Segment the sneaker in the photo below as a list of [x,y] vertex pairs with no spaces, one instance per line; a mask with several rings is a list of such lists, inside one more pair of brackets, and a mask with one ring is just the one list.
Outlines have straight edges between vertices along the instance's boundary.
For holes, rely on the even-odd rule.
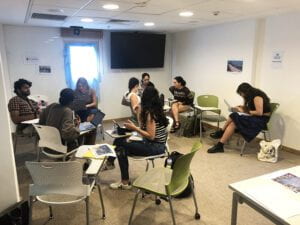
[[114,169],[115,167],[115,165],[114,164],[106,163],[101,169],[101,171],[105,171]]
[[210,137],[216,139],[217,139],[221,138],[224,132],[221,128],[220,130],[218,130],[215,132],[210,134]]
[[120,180],[120,182],[110,184],[110,188],[115,190],[119,189],[128,190],[132,188],[131,184],[130,183],[128,184],[123,184]]
[[218,145],[216,145],[212,147],[207,150],[207,153],[224,153],[224,149],[222,145],[216,144]]

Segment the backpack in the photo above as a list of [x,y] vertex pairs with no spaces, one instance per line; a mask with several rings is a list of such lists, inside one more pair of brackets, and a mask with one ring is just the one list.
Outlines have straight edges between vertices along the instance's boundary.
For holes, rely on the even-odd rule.
[[188,115],[188,116],[183,115],[179,115],[179,120],[181,124],[181,126],[178,132],[178,135],[181,136],[187,137],[191,137],[195,135],[195,128],[196,116],[192,115],[193,116]]
[[[167,167],[171,167],[169,168],[173,169],[175,163],[178,158],[184,154],[174,151],[166,158],[164,166]],[[174,197],[176,198],[184,198],[189,197],[192,193],[192,184],[190,180],[190,178],[187,186],[185,190],[180,194],[176,196]],[[191,180],[193,181],[193,177],[194,176],[190,175]]]

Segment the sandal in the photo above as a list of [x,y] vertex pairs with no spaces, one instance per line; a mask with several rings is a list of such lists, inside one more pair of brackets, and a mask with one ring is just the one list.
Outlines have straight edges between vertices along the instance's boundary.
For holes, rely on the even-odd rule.
[[181,125],[179,121],[176,121],[174,125],[174,129],[177,130],[179,129]]

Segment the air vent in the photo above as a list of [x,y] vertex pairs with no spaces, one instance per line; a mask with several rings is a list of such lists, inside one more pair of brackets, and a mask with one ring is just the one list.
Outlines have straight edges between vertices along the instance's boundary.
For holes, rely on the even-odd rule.
[[133,20],[129,20],[115,19],[111,19],[107,22],[110,23],[135,23],[139,21]]
[[45,14],[41,13],[33,13],[31,17],[31,18],[36,19],[52,20],[63,21],[68,17],[64,15]]

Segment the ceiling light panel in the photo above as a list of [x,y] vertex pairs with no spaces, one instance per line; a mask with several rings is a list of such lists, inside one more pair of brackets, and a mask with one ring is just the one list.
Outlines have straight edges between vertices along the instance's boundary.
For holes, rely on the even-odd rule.
[[[109,11],[125,11],[133,7],[134,5],[134,3],[127,2],[121,1],[122,2],[111,1],[113,2],[105,1],[93,1],[92,3],[88,5],[85,9],[88,10],[92,10]],[[117,9],[111,10],[107,10],[103,8],[104,5],[108,5],[106,4],[115,4],[119,6],[119,8]]]

